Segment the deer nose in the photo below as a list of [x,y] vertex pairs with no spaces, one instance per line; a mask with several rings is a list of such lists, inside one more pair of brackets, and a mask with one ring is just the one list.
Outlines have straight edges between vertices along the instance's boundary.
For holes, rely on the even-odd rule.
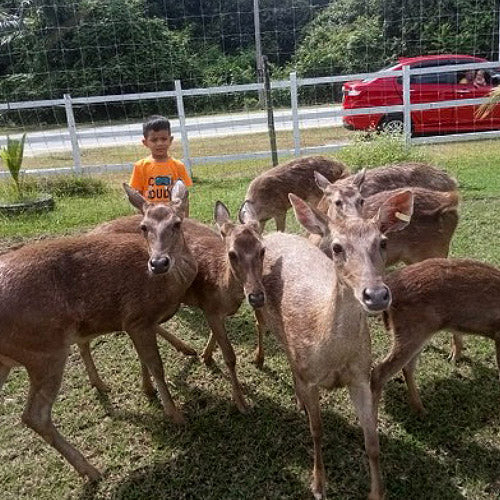
[[363,300],[364,304],[368,310],[376,312],[385,310],[389,307],[391,300],[391,296],[389,288],[385,285],[374,288],[365,288],[363,291]]
[[170,258],[166,256],[165,257],[155,258],[150,259],[150,267],[151,271],[155,274],[159,274],[167,272],[170,266]]
[[250,293],[248,297],[249,304],[254,308],[258,308],[263,306],[265,301],[265,294],[262,292],[259,292],[255,293]]

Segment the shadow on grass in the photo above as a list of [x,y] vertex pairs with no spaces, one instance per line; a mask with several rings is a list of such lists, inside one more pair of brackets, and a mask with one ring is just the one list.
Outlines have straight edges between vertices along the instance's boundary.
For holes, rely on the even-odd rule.
[[[189,404],[189,425],[181,430],[165,422],[160,416],[145,418],[141,415],[141,423],[150,430],[156,445],[154,463],[136,470],[112,486],[112,491],[101,491],[101,485],[88,484],[79,495],[81,500],[102,498],[125,499],[280,499],[302,499],[312,498],[309,487],[312,464],[312,441],[305,415],[297,412],[292,405],[279,406],[271,398],[255,395],[256,408],[247,415],[242,415],[233,410],[227,411],[228,403],[201,389],[189,389],[191,393],[190,401],[201,400],[205,402],[204,409],[197,403]],[[382,465],[388,491],[387,498],[463,498],[451,481],[448,471],[440,462],[414,444],[382,436]],[[368,465],[364,450],[362,431],[354,422],[348,422],[336,413],[323,406],[324,434],[323,449],[328,482],[328,497],[346,499],[366,498],[369,487]]]
[[[408,404],[406,385],[395,380],[388,382],[384,396],[385,412],[402,425],[407,432],[430,448],[450,466],[450,470],[459,477],[475,478],[488,483],[496,493],[492,498],[500,498],[500,485],[498,481],[498,472],[500,468],[500,450],[498,446],[498,436],[495,431],[500,425],[500,388],[497,371],[476,363],[471,363],[472,371],[472,378],[466,378],[458,373],[448,378],[438,378],[419,386],[422,401],[427,411],[426,416],[420,417],[412,412]],[[474,437],[483,430],[481,442],[485,442],[484,446],[479,446]],[[496,435],[495,439],[488,438],[487,427],[492,430],[491,435]]]

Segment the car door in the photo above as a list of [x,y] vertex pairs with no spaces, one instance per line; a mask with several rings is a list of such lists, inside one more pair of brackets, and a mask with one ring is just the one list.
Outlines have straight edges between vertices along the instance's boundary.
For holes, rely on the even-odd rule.
[[[441,101],[453,100],[457,99],[456,86],[457,76],[456,72],[448,72],[444,73],[430,73],[419,75],[415,75],[410,78],[410,98],[412,104],[435,103]],[[450,107],[446,108],[434,108],[412,111],[412,119],[415,131],[430,131],[434,132],[439,131],[448,131],[456,129],[456,111],[455,107]]]

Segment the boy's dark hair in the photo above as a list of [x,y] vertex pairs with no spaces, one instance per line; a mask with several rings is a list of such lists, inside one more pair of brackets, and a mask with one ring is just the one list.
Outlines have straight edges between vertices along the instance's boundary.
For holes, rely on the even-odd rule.
[[161,130],[165,130],[169,133],[171,132],[171,128],[169,120],[163,116],[159,115],[152,115],[146,119],[143,125],[143,136],[147,139],[149,132],[153,131],[157,132]]

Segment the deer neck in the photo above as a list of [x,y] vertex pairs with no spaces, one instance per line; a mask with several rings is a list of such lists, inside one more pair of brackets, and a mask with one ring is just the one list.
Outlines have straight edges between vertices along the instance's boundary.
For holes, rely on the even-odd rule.
[[226,254],[225,263],[225,270],[223,279],[222,286],[229,296],[233,297],[235,301],[239,301],[243,300],[244,296],[243,283],[237,278],[232,269],[229,260],[228,256]]
[[365,314],[361,305],[354,295],[353,290],[336,277],[329,302],[330,307],[326,308],[321,330],[324,332],[324,340],[352,335],[360,331],[362,325],[365,320]]

